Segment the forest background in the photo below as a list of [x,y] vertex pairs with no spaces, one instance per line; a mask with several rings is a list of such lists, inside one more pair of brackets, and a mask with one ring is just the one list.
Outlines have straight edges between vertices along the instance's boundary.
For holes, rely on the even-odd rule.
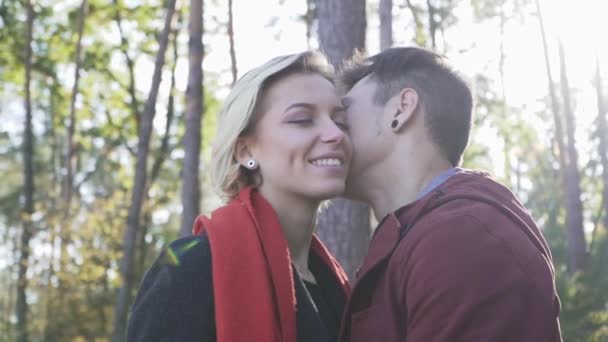
[[[488,170],[518,195],[540,225],[552,249],[562,304],[561,322],[565,341],[608,341],[608,155],[607,102],[608,50],[604,35],[608,30],[608,3],[600,0],[297,0],[111,0],[0,0],[0,341],[122,341],[129,308],[143,274],[166,244],[190,231],[195,215],[209,212],[221,203],[211,190],[207,169],[218,110],[232,83],[247,70],[277,55],[321,48],[337,68],[357,48],[371,55],[390,46],[422,46],[444,54],[472,85],[476,101],[475,129],[463,166]],[[319,218],[318,233],[352,275],[364,254],[373,228],[368,207],[337,199]]]

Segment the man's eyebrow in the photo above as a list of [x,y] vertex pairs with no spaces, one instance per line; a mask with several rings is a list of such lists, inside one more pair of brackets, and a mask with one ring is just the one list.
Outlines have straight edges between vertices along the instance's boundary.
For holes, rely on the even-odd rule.
[[298,108],[298,107],[307,109],[312,110],[316,109],[315,105],[314,105],[310,103],[298,102],[299,103],[294,103],[288,106],[284,111],[285,112],[286,112],[294,108]]
[[332,110],[332,114],[334,114],[340,112],[346,112],[345,106],[343,105],[337,105],[339,106],[334,106]]

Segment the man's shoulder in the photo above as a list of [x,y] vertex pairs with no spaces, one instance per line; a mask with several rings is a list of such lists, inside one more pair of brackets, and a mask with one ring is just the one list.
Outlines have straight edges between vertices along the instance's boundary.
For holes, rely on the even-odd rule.
[[[400,242],[400,245],[411,245],[407,248],[412,250],[419,249],[427,244],[434,245],[436,242],[446,240],[453,243],[445,246],[446,248],[458,243],[472,244],[479,240],[483,240],[483,235],[489,233],[483,218],[487,213],[480,213],[479,208],[474,208],[480,204],[465,200],[458,200],[449,204],[444,208],[438,208],[420,218],[408,228],[410,229]],[[492,210],[493,209],[483,208],[484,209]]]
[[[426,238],[438,233],[450,235],[453,234],[457,235],[470,234],[477,236],[479,232],[485,230],[490,220],[494,219],[500,215],[500,211],[496,207],[466,196],[456,196],[448,201],[422,214],[410,223],[408,234],[417,238]],[[463,230],[458,228],[466,227],[470,229]]]
[[395,273],[392,278],[402,286],[418,282],[425,279],[430,283],[426,285],[440,288],[458,286],[466,286],[473,278],[480,282],[493,283],[486,275],[502,272],[507,273],[510,282],[521,279],[525,274],[520,261],[510,243],[497,236],[473,215],[465,211],[455,213],[447,217],[429,218],[417,225],[402,239],[389,263],[389,272]]
[[455,280],[462,274],[477,274],[487,272],[510,272],[514,278],[537,272],[543,272],[549,274],[548,269],[544,272],[547,264],[542,254],[519,225],[494,207],[462,199],[462,203],[453,203],[453,207],[443,208],[439,214],[430,214],[419,220],[399,243],[394,255],[393,268],[405,277],[413,277],[416,272],[424,272],[433,270],[443,272],[451,277],[447,278]]

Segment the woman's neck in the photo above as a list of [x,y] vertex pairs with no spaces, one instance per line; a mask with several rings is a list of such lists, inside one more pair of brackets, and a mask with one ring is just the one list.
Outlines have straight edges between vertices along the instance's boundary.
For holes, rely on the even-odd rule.
[[316,215],[320,202],[308,199],[292,194],[287,194],[277,191],[272,191],[261,186],[259,191],[274,209],[277,215],[289,249],[292,261],[301,277],[307,280],[313,280],[308,265],[309,251],[316,220]]

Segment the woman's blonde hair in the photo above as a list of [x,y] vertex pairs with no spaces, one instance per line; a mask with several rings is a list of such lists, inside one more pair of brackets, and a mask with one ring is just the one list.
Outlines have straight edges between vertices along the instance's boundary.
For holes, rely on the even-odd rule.
[[235,146],[238,138],[250,132],[257,119],[258,113],[264,92],[270,85],[278,80],[295,73],[312,74],[319,74],[333,83],[333,68],[328,62],[326,57],[321,53],[308,51],[302,53],[276,57],[262,65],[251,70],[242,76],[234,85],[223,105],[218,117],[218,126],[216,136],[212,145],[211,174],[212,185],[221,197],[227,200],[233,199],[243,187],[255,183],[250,171],[241,166],[234,157]]

